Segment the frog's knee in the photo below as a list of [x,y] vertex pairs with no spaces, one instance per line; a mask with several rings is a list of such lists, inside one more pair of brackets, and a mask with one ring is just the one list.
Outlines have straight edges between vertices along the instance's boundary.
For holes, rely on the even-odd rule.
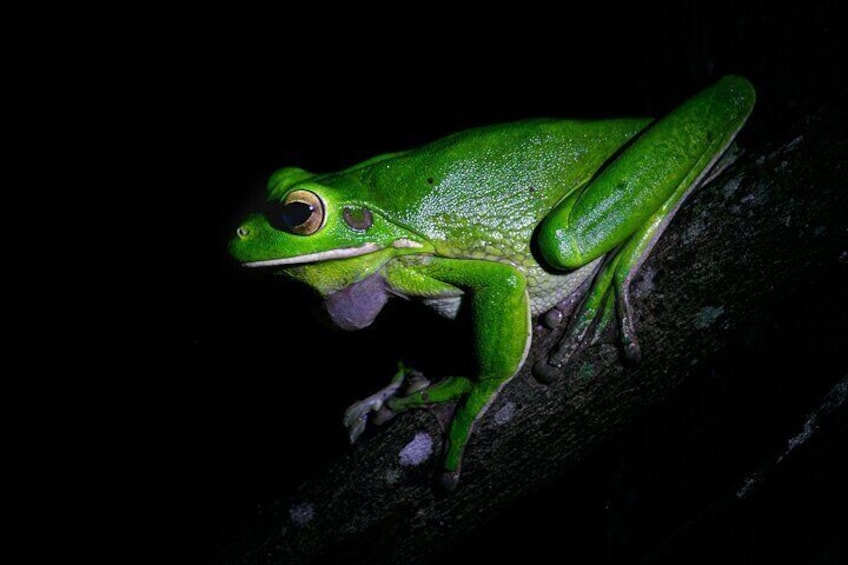
[[550,266],[561,269],[575,269],[587,263],[586,257],[581,248],[580,242],[573,232],[566,227],[547,225],[543,222],[539,234],[539,250],[543,258]]

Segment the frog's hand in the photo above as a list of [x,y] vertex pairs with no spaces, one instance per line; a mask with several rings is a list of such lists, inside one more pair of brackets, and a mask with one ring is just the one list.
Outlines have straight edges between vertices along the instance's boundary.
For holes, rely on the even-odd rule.
[[[454,488],[458,480],[463,453],[475,424],[488,408],[501,388],[516,374],[525,361],[531,342],[530,306],[524,276],[511,266],[491,261],[435,258],[427,264],[418,267],[418,275],[466,290],[470,302],[475,332],[475,349],[479,371],[476,379],[453,376],[407,396],[390,398],[386,403],[390,410],[397,411],[457,401],[458,405],[448,430],[443,469],[442,484],[447,489]],[[421,289],[420,280],[416,286]]]
[[[546,261],[555,267],[571,269],[581,266],[611,251],[613,255],[605,261],[585,299],[581,310],[572,321],[560,346],[540,372],[560,367],[585,339],[597,319],[610,320],[609,310],[614,304],[618,312],[626,357],[639,359],[639,351],[630,315],[629,284],[681,203],[702,180],[731,143],[752,110],[755,98],[753,87],[744,78],[729,76],[701,92],[644,132],[581,191],[568,197],[544,220],[539,231],[539,247]],[[615,298],[606,296],[613,291]]]
[[368,422],[376,417],[385,407],[388,400],[398,395],[411,372],[400,363],[398,371],[387,386],[364,399],[354,403],[347,408],[344,415],[344,424],[348,429],[351,443],[355,443],[367,427]]
[[344,416],[344,424],[348,429],[351,443],[355,443],[365,430],[369,422],[379,426],[399,413],[409,409],[456,401],[469,392],[471,387],[470,382],[463,377],[449,377],[431,385],[421,373],[400,364],[399,369],[388,385],[362,400],[355,402],[346,409]]

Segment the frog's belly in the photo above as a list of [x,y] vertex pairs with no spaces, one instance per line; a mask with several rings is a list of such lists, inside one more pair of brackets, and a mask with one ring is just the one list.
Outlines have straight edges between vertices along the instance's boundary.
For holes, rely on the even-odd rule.
[[[444,256],[477,260],[488,260],[507,263],[519,270],[526,278],[532,316],[537,316],[546,312],[562,301],[578,288],[594,271],[603,256],[573,271],[562,273],[550,273],[540,266],[529,247],[521,246],[514,248],[504,244],[499,247],[494,244],[479,245],[463,252],[453,249],[441,244],[440,251]],[[428,305],[447,317],[454,318],[459,307],[460,299],[451,297],[425,300]]]
[[528,293],[531,304],[531,312],[534,317],[546,312],[562,301],[578,288],[587,278],[591,276],[602,257],[601,257],[573,271],[562,274],[553,274],[546,271],[537,265],[519,267],[527,279],[527,285]]

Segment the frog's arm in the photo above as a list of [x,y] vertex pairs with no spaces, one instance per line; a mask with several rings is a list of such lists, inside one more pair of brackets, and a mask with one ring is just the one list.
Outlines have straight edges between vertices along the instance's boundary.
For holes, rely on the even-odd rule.
[[[683,200],[698,185],[729,146],[752,110],[755,97],[753,88],[745,78],[730,76],[701,92],[649,128],[630,145],[590,183],[564,200],[546,218],[539,228],[539,248],[545,260],[555,268],[574,269],[618,248],[605,262],[585,300],[581,313],[574,318],[563,342],[548,362],[549,367],[559,368],[581,344],[600,312],[602,320],[611,318],[608,310],[613,303],[618,310],[626,356],[635,361],[640,355],[630,315],[629,292],[630,281]],[[551,378],[551,372],[544,366],[536,368],[541,377]],[[616,300],[606,295],[612,286]]]
[[386,405],[394,411],[459,400],[459,405],[449,428],[445,453],[443,483],[448,489],[456,485],[463,453],[475,422],[482,416],[499,391],[521,368],[529,350],[531,339],[530,307],[524,275],[510,265],[489,261],[440,258],[434,258],[426,264],[415,268],[413,277],[409,271],[389,272],[388,283],[398,290],[420,294],[429,287],[449,285],[463,289],[469,299],[475,334],[474,341],[478,372],[474,377],[452,376],[413,394],[389,399]]

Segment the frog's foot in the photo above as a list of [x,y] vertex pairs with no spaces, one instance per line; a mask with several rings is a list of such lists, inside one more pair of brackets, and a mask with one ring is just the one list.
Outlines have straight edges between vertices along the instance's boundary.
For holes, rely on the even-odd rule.
[[[359,438],[366,428],[369,418],[375,417],[384,407],[386,401],[394,396],[400,388],[402,383],[393,381],[392,383],[368,397],[353,404],[346,409],[344,416],[344,425],[348,430],[351,443],[354,443]],[[381,416],[381,420],[386,419]]]
[[622,354],[625,361],[631,364],[638,364],[641,360],[641,350],[639,345],[633,320],[632,310],[630,302],[630,283],[632,279],[633,272],[629,272],[621,283],[616,285],[615,290],[616,305],[615,309],[618,314],[618,319],[619,323],[618,328],[622,350]]
[[[376,425],[400,412],[410,409],[457,405],[457,413],[452,413],[447,435],[445,488],[455,485],[458,478],[461,458],[473,424],[482,409],[499,388],[488,383],[475,387],[470,379],[456,376],[448,377],[432,384],[420,375],[402,367],[388,386],[367,398],[350,406],[345,415],[345,424],[350,430],[351,441],[355,441],[367,426],[369,420]],[[474,399],[469,406],[468,398]]]
[[344,419],[344,425],[348,430],[351,443],[355,442],[365,430],[369,421],[376,425],[381,425],[395,416],[397,411],[387,407],[387,402],[401,395],[408,395],[427,387],[430,383],[418,372],[405,367],[401,364],[398,371],[387,386],[366,398],[349,406],[345,412]]
[[710,183],[717,177],[721,175],[724,171],[735,163],[743,153],[743,150],[733,141],[728,147],[715,164],[709,169],[704,178],[697,186],[704,186]]
[[452,492],[456,490],[458,484],[460,473],[459,469],[452,471],[443,471],[439,478],[439,486],[446,492]]
[[570,319],[567,327],[555,349],[547,359],[538,361],[533,368],[534,375],[543,383],[549,383],[564,373],[569,362],[583,349],[600,341],[606,341],[613,327],[613,321],[618,318],[617,328],[622,341],[624,358],[628,361],[637,362],[641,357],[632,318],[629,297],[629,271],[621,274],[621,255],[613,252],[602,264],[588,289],[582,288],[582,303],[575,299],[574,304],[580,304],[571,308],[577,311]]

